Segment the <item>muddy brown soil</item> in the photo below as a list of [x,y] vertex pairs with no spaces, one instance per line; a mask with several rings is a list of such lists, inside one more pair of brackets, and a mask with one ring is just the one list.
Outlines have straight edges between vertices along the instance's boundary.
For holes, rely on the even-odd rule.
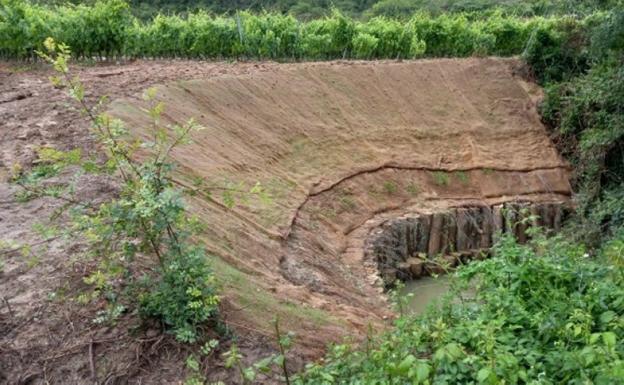
[[[307,359],[320,356],[327,342],[364,332],[369,323],[383,329],[392,315],[383,292],[376,264],[364,255],[365,244],[371,233],[390,219],[414,213],[430,213],[466,204],[489,206],[513,201],[564,202],[570,199],[569,170],[552,145],[535,109],[541,90],[516,75],[517,59],[478,59],[449,59],[397,62],[342,62],[290,64],[258,63],[143,62],[78,68],[78,73],[90,90],[89,97],[104,94],[111,96],[110,113],[123,119],[138,137],[149,137],[149,121],[140,94],[146,87],[158,84],[158,96],[166,103],[165,122],[178,124],[192,117],[206,128],[194,135],[192,144],[174,150],[179,182],[190,186],[194,177],[205,179],[209,185],[249,188],[259,182],[271,198],[268,202],[253,196],[229,210],[220,196],[191,199],[192,211],[208,225],[202,239],[215,258],[215,269],[224,288],[226,321],[254,346],[258,357],[270,350],[271,316],[279,313],[286,329],[297,332],[298,356]],[[91,376],[89,348],[97,340],[95,358],[103,374],[118,371],[122,382],[167,383],[184,378],[179,369],[185,356],[172,345],[153,345],[161,336],[146,335],[116,347],[105,339],[119,338],[136,319],[129,314],[116,329],[102,330],[89,323],[89,310],[50,301],[48,297],[71,278],[80,281],[81,271],[71,271],[71,245],[60,242],[41,245],[36,265],[15,254],[4,255],[5,267],[0,279],[0,290],[12,308],[1,307],[0,368],[5,382],[32,375],[33,383],[80,383]],[[1,166],[6,178],[13,163],[32,164],[38,144],[95,151],[85,120],[67,106],[61,92],[46,83],[47,71],[2,64],[0,75]],[[30,243],[41,241],[31,227],[51,213],[53,202],[35,200],[25,205],[14,202],[14,186],[2,182],[0,237]],[[153,353],[138,371],[105,361],[107,349],[119,357],[128,357],[139,347]],[[88,193],[97,199],[113,192],[110,181],[98,181]],[[72,319],[80,313],[78,326]]]
[[[24,203],[18,202],[15,194],[21,190],[7,182],[15,164],[27,170],[36,160],[36,148],[42,145],[66,150],[78,147],[85,153],[97,152],[90,134],[88,121],[78,113],[61,90],[55,89],[48,80],[52,73],[43,65],[0,62],[0,239],[3,243],[0,259],[3,265],[0,275],[0,384],[93,384],[89,351],[91,350],[98,380],[107,384],[127,383],[172,384],[184,379],[184,363],[187,353],[156,328],[129,334],[127,329],[140,326],[134,313],[124,316],[116,328],[99,327],[91,322],[102,303],[91,306],[78,305],[70,300],[82,286],[82,278],[93,266],[75,263],[72,258],[82,249],[79,241],[56,239],[47,242],[34,228],[39,224],[47,224],[53,211],[62,203],[49,199],[38,199]],[[186,61],[138,61],[121,65],[109,64],[72,67],[87,87],[87,98],[92,104],[100,95],[115,98],[137,95],[152,84],[227,74],[261,73],[273,63],[206,63]],[[81,198],[94,202],[111,197],[115,190],[115,181],[86,177],[79,184]],[[251,359],[261,357],[271,350],[264,337],[241,330],[241,335],[250,335],[241,345]],[[229,377],[222,367],[213,365],[214,379]],[[32,245],[32,252],[22,253],[21,245]],[[72,177],[64,174],[58,181]]]

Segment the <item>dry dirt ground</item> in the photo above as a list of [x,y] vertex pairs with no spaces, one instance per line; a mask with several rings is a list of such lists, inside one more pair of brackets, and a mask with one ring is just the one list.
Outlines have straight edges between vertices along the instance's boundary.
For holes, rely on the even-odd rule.
[[[89,89],[89,98],[105,94],[111,96],[110,113],[124,120],[136,136],[149,137],[149,120],[140,94],[147,86],[158,85],[158,97],[165,102],[164,121],[177,124],[193,117],[207,129],[194,134],[193,143],[174,150],[173,157],[178,163],[177,180],[190,185],[194,177],[204,178],[210,185],[249,188],[260,182],[271,201],[250,197],[228,210],[220,196],[191,198],[192,211],[208,225],[202,240],[214,257],[213,265],[225,296],[223,316],[240,337],[244,350],[251,360],[271,351],[271,318],[279,313],[284,329],[295,331],[298,362],[320,356],[326,344],[348,335],[361,336],[370,323],[381,330],[392,315],[381,289],[374,261],[367,260],[363,250],[368,234],[390,218],[416,212],[430,212],[462,204],[491,204],[520,200],[559,202],[570,199],[569,169],[553,147],[535,109],[541,91],[516,73],[520,65],[515,59],[477,58],[396,62],[262,63],[209,63],[178,61],[152,61],[77,67],[77,73]],[[30,253],[2,252],[3,271],[0,275],[0,383],[92,383],[95,376],[102,383],[175,383],[185,378],[182,369],[186,351],[155,329],[139,327],[136,317],[128,313],[115,328],[102,328],[90,322],[95,309],[57,298],[60,292],[77,288],[87,267],[71,258],[81,243],[56,240],[36,245]],[[69,107],[63,94],[47,83],[47,70],[0,63],[0,171],[0,238],[28,245],[42,241],[32,226],[45,221],[58,203],[40,199],[21,204],[15,201],[16,188],[7,182],[10,168],[17,162],[27,167],[36,159],[35,147],[44,145],[67,149],[79,146],[86,152],[96,151],[88,132],[88,123]],[[114,181],[86,179],[80,193],[89,200],[106,199],[114,190]],[[233,379],[214,362],[212,378]]]

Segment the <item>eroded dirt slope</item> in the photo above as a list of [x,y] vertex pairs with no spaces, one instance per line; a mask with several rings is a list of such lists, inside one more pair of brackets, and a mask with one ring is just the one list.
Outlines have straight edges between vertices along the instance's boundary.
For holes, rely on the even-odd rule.
[[[386,216],[455,205],[467,201],[489,204],[512,200],[566,200],[570,193],[567,168],[553,147],[535,109],[540,90],[514,75],[515,60],[492,59],[451,59],[404,62],[291,64],[273,67],[262,73],[198,79],[159,86],[158,93],[167,105],[166,119],[175,124],[193,117],[206,128],[194,136],[194,144],[176,150],[173,155],[180,164],[179,181],[190,185],[192,176],[202,178],[212,185],[252,186],[259,181],[271,195],[272,202],[240,202],[233,210],[225,210],[218,197],[212,200],[197,198],[193,204],[198,215],[212,225],[204,238],[208,247],[230,264],[254,277],[254,285],[270,292],[281,302],[288,301],[323,310],[341,320],[343,327],[361,329],[368,323],[378,323],[389,314],[376,284],[376,270],[365,262],[361,249],[368,232]],[[113,102],[111,112],[136,127],[149,126],[142,102],[135,98]],[[326,336],[312,333],[307,343],[315,345]],[[149,130],[134,131],[148,138]]]
[[[165,120],[173,124],[193,117],[207,128],[195,135],[193,144],[174,150],[180,183],[191,185],[193,177],[203,177],[210,185],[249,188],[259,181],[271,197],[270,203],[253,197],[228,210],[217,193],[210,199],[194,197],[193,211],[207,223],[204,241],[215,257],[214,266],[223,287],[225,320],[242,338],[243,351],[252,359],[270,352],[271,319],[280,313],[284,329],[298,332],[297,349],[302,358],[319,357],[327,341],[362,332],[368,322],[381,326],[391,313],[381,292],[375,265],[366,260],[363,250],[368,234],[387,220],[412,212],[427,212],[462,204],[491,204],[521,199],[536,201],[566,201],[570,194],[567,168],[551,144],[535,110],[540,91],[514,74],[518,61],[491,58],[402,62],[258,63],[143,62],[76,68],[89,90],[88,99],[105,94],[111,97],[110,113],[125,119],[136,135],[148,136],[148,121],[140,95],[149,86],[158,85],[159,95],[166,103]],[[127,329],[138,324],[134,314],[124,315],[116,328],[98,327],[91,322],[95,309],[53,299],[68,286],[80,285],[84,266],[73,264],[71,257],[80,247],[80,241],[58,241],[39,243],[32,258],[5,252],[0,288],[5,305],[0,305],[0,382],[85,383],[92,380],[91,360],[99,379],[120,383],[173,383],[182,379],[185,353],[150,329],[129,337]],[[2,143],[0,197],[0,237],[26,244],[42,241],[32,226],[45,221],[59,203],[38,199],[25,204],[15,201],[16,188],[5,181],[14,162],[27,168],[35,158],[35,147],[44,145],[67,149],[79,146],[86,152],[96,152],[84,118],[70,108],[62,92],[49,85],[46,70],[4,64],[0,66],[0,139]],[[104,199],[114,191],[114,182],[85,179],[83,196],[93,200]],[[217,367],[215,379],[232,379]]]

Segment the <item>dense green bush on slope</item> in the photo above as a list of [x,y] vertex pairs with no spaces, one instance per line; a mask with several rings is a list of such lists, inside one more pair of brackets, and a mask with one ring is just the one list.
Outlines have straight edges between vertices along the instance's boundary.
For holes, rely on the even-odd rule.
[[577,24],[547,33],[540,34],[529,42],[525,56],[538,78],[545,86],[546,96],[541,108],[543,118],[557,136],[557,143],[562,153],[573,164],[575,172],[575,183],[580,205],[574,233],[582,235],[585,240],[595,245],[607,238],[624,225],[624,8],[619,7],[606,14],[598,15],[588,19],[582,24]]
[[[431,310],[419,318],[406,316],[397,320],[393,331],[365,342],[364,347],[355,348],[350,345],[333,346],[323,365],[311,364],[297,380],[298,384],[582,384],[610,385],[624,383],[624,272],[621,267],[624,256],[624,243],[621,238],[608,244],[598,259],[587,257],[583,248],[557,239],[548,241],[538,236],[530,245],[518,245],[512,238],[505,238],[496,246],[494,258],[462,267],[456,274],[457,286],[453,301],[448,301],[438,309]],[[462,290],[468,281],[475,292]]]
[[175,57],[198,58],[267,58],[283,60],[352,58],[374,59],[379,58],[411,58],[421,56],[513,55],[521,53],[528,38],[540,31],[546,34],[564,21],[568,24],[582,24],[582,21],[553,18],[547,19],[539,17],[527,19],[495,13],[486,18],[476,18],[461,14],[431,16],[420,12],[404,22],[378,16],[366,22],[357,21],[334,10],[331,16],[303,23],[293,17],[274,13],[261,13],[239,12],[233,16],[213,16],[202,11],[184,16],[172,15],[159,15],[147,22],[141,22],[132,15],[128,4],[121,0],[99,0],[92,6],[76,6],[68,5],[49,7],[34,5],[22,0],[0,0],[0,54],[6,58],[32,58],[47,36],[72,46],[74,57]]

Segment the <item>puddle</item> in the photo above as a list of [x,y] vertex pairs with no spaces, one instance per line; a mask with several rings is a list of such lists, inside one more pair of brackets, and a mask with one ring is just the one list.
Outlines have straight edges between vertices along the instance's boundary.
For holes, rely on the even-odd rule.
[[420,315],[426,310],[428,306],[433,305],[445,295],[450,289],[450,276],[441,275],[436,278],[432,277],[422,277],[418,279],[404,282],[405,286],[402,290],[402,294],[414,294],[411,298],[408,299],[407,306],[408,311],[415,315]]

